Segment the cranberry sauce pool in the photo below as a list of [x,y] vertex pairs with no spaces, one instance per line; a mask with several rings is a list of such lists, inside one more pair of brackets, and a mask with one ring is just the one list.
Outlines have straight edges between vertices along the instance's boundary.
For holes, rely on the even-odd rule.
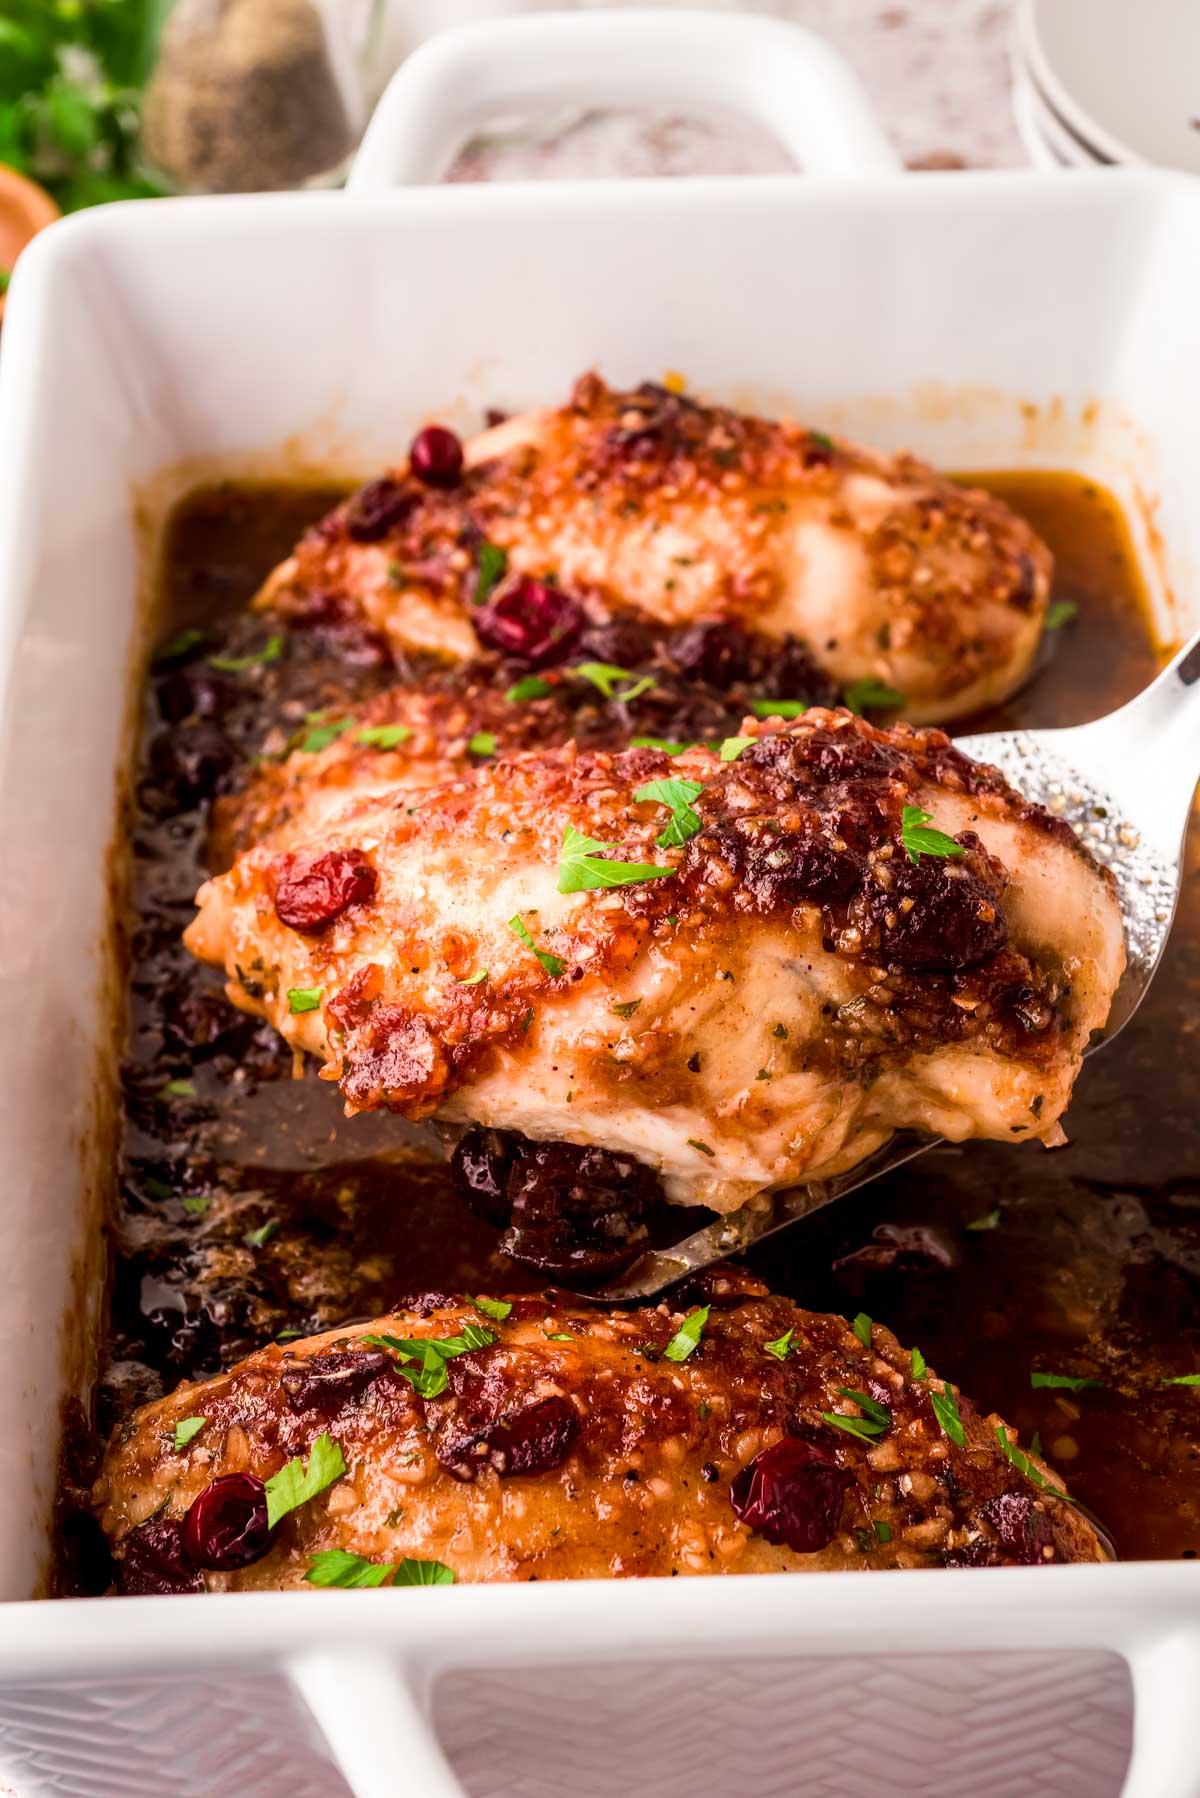
[[[126,1121],[113,1233],[112,1309],[94,1426],[101,1435],[180,1379],[207,1376],[260,1344],[376,1314],[414,1292],[535,1289],[562,1266],[591,1264],[656,1234],[653,1184],[633,1194],[624,1170],[545,1167],[503,1142],[459,1154],[458,1184],[424,1132],[385,1115],[344,1119],[336,1089],[297,1069],[270,1029],[227,1005],[218,974],[195,964],[179,943],[209,851],[208,798],[229,785],[276,724],[281,743],[312,713],[370,695],[396,677],[381,644],[338,625],[293,633],[282,656],[266,620],[242,610],[261,579],[340,493],[311,487],[223,486],[196,492],[175,513],[165,543],[159,655],[148,684],[137,780],[130,931],[130,1025],[122,1071]],[[1161,977],[1115,1050],[1088,1063],[1066,1121],[1070,1147],[946,1146],[827,1209],[752,1255],[754,1271],[807,1307],[881,1318],[988,1409],[1000,1411],[1041,1448],[1113,1534],[1123,1557],[1190,1557],[1200,1551],[1200,1388],[1170,1383],[1200,1361],[1200,1056],[1196,1052],[1200,967],[1200,881],[1188,881]],[[1103,714],[1142,687],[1157,667],[1125,527],[1105,494],[1071,476],[991,475],[984,482],[1043,532],[1058,558],[1054,621],[1036,678],[1018,697],[964,729],[1076,723]],[[68,1440],[62,1589],[101,1590],[108,1579],[72,1509],[98,1438],[81,1428]],[[495,633],[538,624],[550,661],[576,628],[551,590],[523,595],[520,619],[496,618]],[[294,896],[313,929],[322,928],[355,870],[333,869]],[[603,1190],[610,1178],[621,1202],[588,1215],[584,1237],[562,1193]],[[448,446],[429,443],[430,481],[440,477]],[[667,1241],[694,1221],[676,1210],[667,1221]],[[1086,1384],[1032,1384],[1035,1372]],[[549,1211],[538,1180],[554,1174]]]

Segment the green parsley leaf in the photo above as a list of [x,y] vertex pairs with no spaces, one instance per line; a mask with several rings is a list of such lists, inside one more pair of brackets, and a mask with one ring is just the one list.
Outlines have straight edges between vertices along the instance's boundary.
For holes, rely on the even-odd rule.
[[892,1534],[890,1525],[886,1519],[873,1520],[874,1531],[879,1542],[885,1544],[891,1541]]
[[868,1395],[856,1389],[837,1388],[838,1394],[855,1402],[866,1415],[866,1419],[873,1427],[875,1433],[882,1433],[892,1425],[892,1415],[888,1408]]
[[322,1432],[312,1444],[307,1464],[299,1457],[295,1457],[265,1482],[268,1525],[273,1528],[282,1517],[312,1499],[344,1475],[347,1470],[340,1447],[327,1432]]
[[314,1011],[319,1008],[323,991],[321,987],[288,989],[287,994],[290,1014],[296,1015]]
[[664,1357],[673,1362],[680,1363],[688,1359],[698,1345],[709,1316],[710,1306],[702,1306],[689,1315],[663,1351]]
[[744,749],[757,739],[745,737],[727,737],[721,743],[719,749],[719,758],[722,763],[728,763],[738,760]]
[[393,1565],[377,1563],[351,1552],[336,1548],[314,1553],[304,1577],[306,1581],[320,1587],[334,1587],[348,1589],[378,1588],[397,1570]]
[[359,730],[354,740],[360,744],[384,750],[390,750],[400,745],[412,735],[412,728],[402,725],[382,725],[367,727]]
[[872,1347],[872,1335],[873,1321],[867,1314],[859,1312],[854,1319],[851,1326],[854,1334],[863,1346],[869,1349]]
[[643,1000],[639,998],[632,1000],[613,1004],[610,1008],[613,1014],[625,1020],[631,1018],[641,1006]]
[[470,1302],[484,1315],[498,1322],[506,1320],[514,1309],[511,1301],[496,1300],[480,1296],[472,1297]]
[[573,1334],[569,1332],[554,1332],[543,1330],[544,1337],[549,1340],[559,1342],[572,1342],[576,1339]]
[[832,452],[836,450],[836,444],[833,438],[821,431],[809,428],[808,434],[811,441],[819,447]]
[[1060,1389],[1065,1390],[1104,1389],[1105,1382],[1092,1378],[1075,1376],[1035,1370],[1030,1373],[1031,1388]]
[[173,1098],[196,1098],[196,1089],[192,1081],[183,1078],[170,1080],[162,1087],[161,1092],[166,1096]]
[[562,959],[548,952],[539,950],[530,932],[519,914],[508,920],[508,927],[535,956],[546,972],[553,978],[558,978],[563,974],[564,966]]
[[681,846],[702,829],[702,820],[692,807],[691,802],[703,793],[703,783],[677,778],[650,781],[637,789],[634,795],[635,802],[654,802],[667,806],[671,813],[671,821],[655,840],[658,847]]
[[175,633],[153,653],[152,664],[156,669],[184,658],[205,641],[206,633],[202,630],[194,627],[181,630]]
[[496,737],[493,732],[481,731],[474,734],[469,741],[468,746],[469,753],[483,757],[492,757],[496,751]]
[[505,697],[508,702],[515,703],[548,696],[553,690],[548,682],[537,676],[528,676],[517,682],[507,690]]
[[270,1219],[262,1226],[248,1233],[245,1239],[247,1245],[257,1249],[263,1247],[280,1228],[279,1219]]
[[808,703],[796,700],[752,699],[749,703],[753,713],[760,719],[768,719],[778,717],[788,720],[794,719],[803,714],[808,709]]
[[240,673],[253,667],[271,663],[279,659],[283,652],[284,638],[279,634],[273,634],[268,639],[262,650],[239,657],[214,656],[209,658],[209,665],[218,672]]
[[781,1023],[777,1023],[773,1029],[772,1034],[776,1039],[784,1040],[788,1039],[789,1033],[786,1026]]
[[872,1444],[884,1433],[885,1426],[878,1425],[870,1419],[858,1418],[829,1411],[821,1414],[823,1421],[830,1426],[840,1429],[862,1441]]
[[618,846],[590,839],[568,823],[564,830],[559,868],[558,891],[563,894],[607,888],[613,888],[673,875],[675,869],[651,864],[614,861],[604,857]]
[[295,1340],[301,1338],[304,1332],[297,1328],[287,1328],[277,1333],[274,1339],[277,1342],[283,1342]]
[[688,1146],[692,1147],[709,1158],[715,1158],[715,1151],[706,1143],[698,1139],[687,1139]]
[[481,983],[487,979],[489,970],[485,967],[469,977],[456,980],[456,983],[466,986],[473,986]]
[[[606,700],[631,701],[655,687],[654,677],[647,675],[639,679],[633,671],[600,662],[586,662],[571,666],[566,672],[591,682]],[[634,684],[618,691],[619,683],[627,681]]]
[[868,709],[893,710],[905,705],[905,695],[876,678],[870,677],[851,683],[845,688],[844,705],[852,711],[860,715]]
[[780,1361],[786,1360],[791,1347],[794,1329],[789,1329],[784,1335],[776,1339],[763,1343],[764,1351]]
[[177,1421],[174,1427],[173,1440],[173,1451],[178,1454],[198,1435],[208,1420],[206,1416],[191,1416]]
[[405,1557],[396,1570],[393,1586],[424,1586],[447,1585],[455,1583],[455,1574],[449,1567],[435,1560],[423,1560]]
[[999,1226],[1001,1219],[1001,1210],[997,1207],[991,1211],[967,1223],[966,1227],[968,1231],[980,1233],[992,1230]]
[[1040,1432],[1035,1431],[1030,1441],[1030,1454],[1043,1459],[1043,1449]]
[[1070,1504],[1075,1502],[1066,1492],[1056,1487],[1044,1477],[1018,1445],[1010,1440],[1004,1425],[997,1424],[994,1431],[997,1442],[1009,1463],[1041,1490]]
[[6,267],[0,267],[0,295],[6,294],[10,285],[12,272],[10,268]]
[[320,753],[343,734],[352,728],[354,720],[348,718],[325,723],[315,724],[304,736],[298,746],[300,752],[313,754]]
[[1200,1372],[1186,1375],[1165,1378],[1158,1383],[1165,1385],[1200,1386]]
[[203,1215],[208,1209],[211,1203],[211,1197],[207,1195],[187,1196],[180,1201],[185,1212],[191,1215]]
[[966,852],[954,839],[936,828],[926,828],[931,822],[932,815],[915,806],[905,805],[902,814],[902,842],[911,862],[917,864],[922,854],[944,858],[961,856]]
[[1076,602],[1065,600],[1056,600],[1051,603],[1046,612],[1044,627],[1045,631],[1055,631],[1075,618],[1079,609]]
[[[441,1339],[427,1338],[403,1339],[388,1335],[367,1335],[360,1339],[368,1344],[385,1348],[395,1356],[400,1364],[398,1370],[412,1385],[421,1398],[437,1397],[448,1388],[449,1381],[444,1367],[448,1360],[482,1347],[489,1346],[497,1340],[493,1333],[474,1324],[466,1324],[459,1336]],[[419,1361],[419,1367],[414,1369],[405,1364]]]
[[935,1391],[930,1394],[931,1404],[938,1423],[944,1434],[957,1446],[961,1448],[965,1447],[966,1437],[953,1387],[945,1383],[940,1394]]
[[910,1362],[910,1378],[919,1379],[925,1377],[927,1370],[927,1364],[922,1352],[917,1347],[911,1351]]
[[485,604],[494,588],[505,574],[508,564],[507,551],[485,540],[480,544],[477,578],[472,602],[476,607]]
[[699,742],[678,742],[650,736],[635,736],[630,739],[629,746],[636,748],[647,748],[654,749],[673,757],[701,747]]

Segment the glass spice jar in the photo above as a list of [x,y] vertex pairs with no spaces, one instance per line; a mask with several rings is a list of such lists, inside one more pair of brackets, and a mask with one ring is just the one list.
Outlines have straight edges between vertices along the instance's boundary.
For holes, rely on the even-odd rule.
[[380,0],[175,0],[162,27],[155,64],[142,99],[142,152],[146,162],[180,191],[191,193],[248,192],[333,183],[341,177],[362,133],[368,112],[364,78],[380,16]]

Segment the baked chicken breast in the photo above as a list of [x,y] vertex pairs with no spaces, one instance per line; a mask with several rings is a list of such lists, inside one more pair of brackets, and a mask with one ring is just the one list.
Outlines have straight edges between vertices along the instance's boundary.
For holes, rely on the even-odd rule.
[[951,1138],[1054,1139],[1089,1037],[1103,1025],[1124,961],[1121,916],[1112,884],[1064,823],[1025,801],[995,770],[969,761],[937,730],[879,729],[845,711],[814,708],[792,722],[750,720],[718,749],[586,751],[573,744],[498,757],[433,788],[364,792],[284,850],[257,846],[201,889],[187,946],[227,972],[229,996],[323,1063],[323,1077],[340,1082],[348,1112],[382,1108],[614,1150],[656,1169],[669,1198],[729,1211],[762,1192],[847,1171],[902,1127]]
[[384,1583],[425,1583],[1098,1561],[1106,1552],[1049,1467],[1016,1447],[1002,1419],[982,1416],[882,1327],[804,1311],[737,1273],[709,1275],[706,1304],[665,1301],[654,1309],[609,1313],[538,1296],[476,1303],[436,1295],[372,1322],[253,1354],[226,1373],[144,1408],[113,1438],[93,1493],[116,1562],[118,1591],[148,1593]]
[[410,462],[367,485],[313,529],[266,583],[259,600],[296,620],[353,619],[386,637],[399,657],[419,650],[464,660],[483,643],[536,667],[567,659],[590,624],[630,614],[662,630],[726,620],[773,640],[800,639],[836,684],[874,681],[902,696],[905,716],[915,722],[950,720],[1008,695],[1028,671],[1040,634],[1050,586],[1051,557],[1029,526],[988,494],[958,486],[910,455],[885,456],[801,427],[699,403],[654,384],[621,393],[590,374],[578,383],[568,406],[516,416],[474,438],[464,451],[437,426],[415,439]]

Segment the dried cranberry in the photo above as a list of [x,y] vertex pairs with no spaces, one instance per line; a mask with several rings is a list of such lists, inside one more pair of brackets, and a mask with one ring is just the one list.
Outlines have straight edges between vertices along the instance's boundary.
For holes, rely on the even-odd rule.
[[292,1412],[319,1411],[325,1418],[331,1418],[359,1401],[374,1382],[390,1371],[393,1364],[390,1356],[384,1351],[347,1352],[330,1351],[285,1365],[280,1375],[280,1384]]
[[165,792],[178,810],[191,809],[212,795],[237,761],[236,751],[230,739],[216,725],[201,721],[155,737],[150,747],[150,766],[153,779]]
[[899,757],[882,744],[872,742],[853,731],[810,730],[796,733],[779,728],[760,738],[743,751],[740,762],[770,772],[791,786],[810,787],[814,785],[874,780],[891,774],[899,764]]
[[185,1516],[183,1526],[183,1547],[188,1558],[196,1565],[218,1571],[233,1571],[261,1559],[271,1546],[276,1531],[269,1525],[264,1483],[251,1473],[236,1473],[216,1478],[197,1495]]
[[219,718],[229,706],[232,696],[228,685],[202,667],[174,673],[157,684],[156,699],[160,715],[166,723],[179,723],[191,717],[210,719]]
[[800,1553],[811,1553],[826,1547],[836,1534],[846,1490],[852,1475],[815,1444],[793,1438],[786,1438],[761,1452],[735,1478],[730,1489],[730,1502],[738,1518],[772,1544],[787,1546]]
[[123,1558],[117,1563],[117,1578],[120,1591],[126,1595],[173,1595],[204,1590],[200,1573],[189,1562],[184,1551],[184,1525],[180,1520],[160,1518],[137,1527],[125,1538]]
[[721,621],[709,621],[697,625],[682,633],[671,645],[671,657],[683,673],[691,678],[723,690],[748,677],[752,662],[751,645],[746,633],[734,624]]
[[587,619],[578,601],[549,584],[522,575],[506,586],[485,606],[474,614],[472,622],[480,643],[530,667],[544,667],[562,662],[576,648]]
[[600,622],[590,623],[585,627],[578,648],[582,658],[633,671],[650,661],[654,653],[655,643],[653,634],[647,625],[631,615],[615,615]]
[[815,823],[809,831],[769,836],[757,844],[747,856],[743,884],[763,906],[794,905],[807,901],[824,903],[844,897],[856,887],[860,878],[860,863],[843,849],[835,849]]
[[511,1160],[506,1140],[500,1132],[474,1127],[466,1132],[455,1147],[451,1162],[452,1175],[458,1192],[474,1213],[486,1222],[501,1225],[507,1222],[509,1213],[507,1183]]
[[457,482],[463,466],[463,451],[461,441],[455,433],[439,425],[430,425],[417,434],[410,447],[409,457],[412,473],[427,485],[449,488]]
[[402,522],[413,504],[414,496],[388,476],[366,483],[348,502],[345,514],[345,526],[348,535],[356,542],[377,541]]
[[501,1250],[513,1259],[540,1272],[584,1284],[608,1277],[627,1265],[649,1240],[644,1215],[663,1196],[656,1175],[631,1157],[606,1150],[565,1143],[535,1143],[517,1139],[506,1187],[512,1225],[501,1240]]
[[716,1263],[704,1268],[691,1275],[670,1290],[671,1304],[676,1310],[701,1305],[720,1310],[734,1309],[747,1302],[768,1297],[769,1289],[766,1284],[735,1264]]
[[851,1267],[883,1271],[894,1269],[905,1274],[914,1274],[938,1266],[948,1268],[957,1265],[960,1258],[958,1249],[945,1232],[937,1227],[919,1225],[905,1226],[881,1222],[874,1227],[871,1242],[834,1260],[831,1265],[834,1272]]
[[1036,1508],[1031,1494],[1011,1490],[985,1501],[979,1508],[981,1514],[995,1532],[1003,1549],[1021,1565],[1045,1565],[1042,1549],[1051,1544],[1052,1534],[1049,1522],[1044,1513]]
[[[1001,902],[1004,883],[1003,871],[983,853],[960,860],[923,856],[916,865],[898,854],[885,867],[878,870],[851,907],[850,922],[862,928],[864,948],[885,963],[916,972],[951,972],[978,966],[1005,947],[1009,933]],[[978,841],[964,832],[963,842],[972,851]]]
[[579,1428],[579,1415],[569,1401],[559,1395],[533,1402],[468,1433],[449,1431],[434,1445],[439,1463],[459,1481],[471,1481],[481,1469],[490,1467],[501,1477],[535,1475],[549,1472],[561,1465],[569,1454]]
[[376,890],[377,875],[366,855],[358,849],[329,851],[316,858],[293,856],[285,857],[284,870],[276,884],[275,909],[281,923],[304,934],[319,934],[353,905],[365,903]]

